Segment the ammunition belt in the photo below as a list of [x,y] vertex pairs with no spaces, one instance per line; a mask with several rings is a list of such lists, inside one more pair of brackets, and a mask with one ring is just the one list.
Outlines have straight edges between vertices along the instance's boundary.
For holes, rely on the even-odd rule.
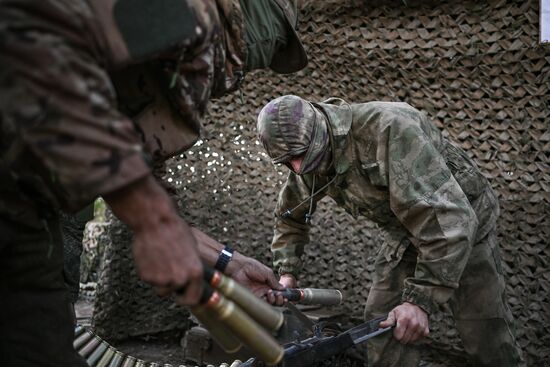
[[[147,362],[119,351],[97,335],[92,331],[78,324],[75,329],[75,337],[73,344],[75,349],[87,362],[90,367],[192,367],[184,364],[174,364],[151,362]],[[239,359],[231,363],[223,363],[218,367],[239,367],[242,363]],[[206,367],[216,367],[211,364]]]

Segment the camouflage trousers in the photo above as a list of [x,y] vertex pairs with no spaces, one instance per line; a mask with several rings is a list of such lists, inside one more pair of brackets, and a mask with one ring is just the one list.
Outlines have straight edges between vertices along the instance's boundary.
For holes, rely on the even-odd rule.
[[[69,306],[70,302],[63,276],[63,244],[58,219],[53,217],[49,220],[45,220],[41,226],[36,223],[32,226],[16,222],[7,217],[0,215],[0,314],[0,358],[3,366],[32,367],[84,367],[88,365],[73,349],[74,328]],[[3,190],[0,184],[0,195]]]
[[[516,342],[512,315],[506,301],[505,292],[505,284],[496,236],[494,230],[474,246],[458,287],[449,302],[455,321],[456,326],[471,364],[475,366],[492,366],[496,367],[523,366],[521,359],[521,352]],[[365,310],[365,318],[370,319],[382,316],[401,303],[402,286],[405,279],[414,275],[417,253],[415,247],[410,244],[401,259],[389,263],[384,256],[379,256],[376,262],[376,266],[374,283],[369,293]],[[403,345],[396,340],[391,333],[386,333],[370,340],[368,344],[369,366],[397,366],[401,367],[418,366],[420,361],[420,347],[416,345]]]

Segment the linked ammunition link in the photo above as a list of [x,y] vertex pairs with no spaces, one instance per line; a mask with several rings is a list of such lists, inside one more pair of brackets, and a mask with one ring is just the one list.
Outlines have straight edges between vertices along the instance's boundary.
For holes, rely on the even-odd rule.
[[[163,364],[155,362],[147,362],[119,351],[90,330],[78,324],[75,329],[75,337],[73,342],[73,346],[82,357],[85,358],[90,367],[191,367],[190,365],[182,364],[171,364],[167,363]],[[237,359],[231,363],[223,363],[218,367],[238,367],[243,363]],[[217,367],[213,365],[207,365],[207,367]]]

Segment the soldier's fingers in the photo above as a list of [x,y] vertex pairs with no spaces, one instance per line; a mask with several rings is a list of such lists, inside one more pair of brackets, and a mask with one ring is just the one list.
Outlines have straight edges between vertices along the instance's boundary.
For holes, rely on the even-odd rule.
[[276,298],[272,291],[271,290],[267,292],[266,297],[267,302],[271,304],[275,304],[276,300]]
[[383,328],[395,325],[395,313],[394,311],[390,311],[386,320],[382,321],[379,325],[379,327]]
[[171,294],[173,290],[171,287],[161,286],[155,286],[153,288],[156,294],[163,297]]
[[199,302],[202,292],[203,284],[200,280],[195,282],[191,282],[186,285],[185,289],[185,293],[176,296],[176,303],[184,305],[195,305]]

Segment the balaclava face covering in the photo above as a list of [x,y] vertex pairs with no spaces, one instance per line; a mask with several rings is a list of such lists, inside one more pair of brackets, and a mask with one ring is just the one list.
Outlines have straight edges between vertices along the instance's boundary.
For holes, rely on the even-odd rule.
[[272,162],[287,164],[291,158],[305,155],[298,174],[316,173],[322,175],[328,174],[331,164],[330,133],[327,120],[323,113],[316,108],[309,102],[291,94],[276,99],[268,103],[261,111],[258,117],[257,127],[259,139],[262,143],[268,155],[272,158]]
[[279,48],[284,46],[287,42],[288,23],[281,8],[273,0],[240,0],[241,8],[243,12],[245,20],[245,39],[247,46],[246,71],[268,67],[271,63],[273,57]]

